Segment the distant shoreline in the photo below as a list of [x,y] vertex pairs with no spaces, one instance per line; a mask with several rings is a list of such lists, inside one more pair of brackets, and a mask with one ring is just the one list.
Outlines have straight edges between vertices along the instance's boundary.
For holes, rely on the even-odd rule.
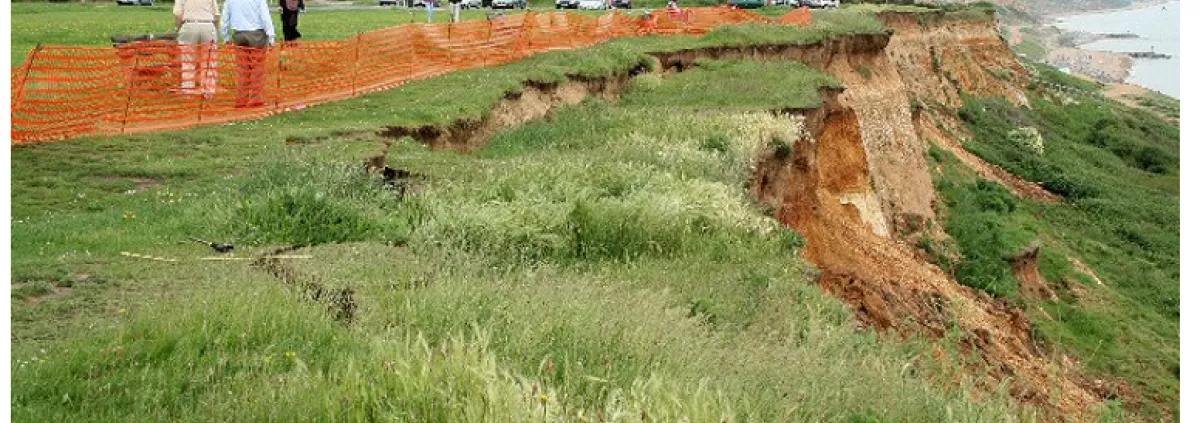
[[1100,9],[1083,11],[1065,12],[1046,15],[1056,23],[1061,19],[1096,14],[1100,14],[1147,8],[1156,6],[1160,6],[1181,0],[1146,0],[1142,1],[1136,1],[1130,5],[1122,8]]
[[[1129,53],[1085,48],[1082,44],[1068,50],[1076,50],[1080,52],[1071,56],[1073,60],[1067,60],[1073,64],[1068,67],[1074,71],[1091,66],[1090,60],[1084,60],[1085,57],[1092,57],[1093,55],[1087,53],[1098,53],[1103,57],[1125,56],[1128,60],[1117,60],[1113,63],[1104,64],[1102,73],[1107,74],[1108,78],[1098,75],[1088,75],[1095,79],[1108,79],[1107,83],[1138,85],[1130,81],[1133,76],[1133,70],[1136,64],[1133,55]],[[1110,13],[1159,7],[1180,0],[1148,0],[1136,2],[1129,6],[1121,8],[1065,13],[1049,15],[1053,22],[1048,25],[1058,28],[1061,32],[1067,30],[1059,25],[1067,18],[1097,14]],[[1113,78],[1120,75],[1120,78]]]

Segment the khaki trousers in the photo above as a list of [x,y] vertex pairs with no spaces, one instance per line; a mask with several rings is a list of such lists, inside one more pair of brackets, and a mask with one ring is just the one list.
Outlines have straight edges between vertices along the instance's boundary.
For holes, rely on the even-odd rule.
[[[184,23],[180,29],[177,38],[181,51],[181,87],[186,94],[212,94],[216,93],[218,68],[217,61],[217,30],[213,23]],[[199,77],[196,73],[199,68]],[[196,89],[199,84],[200,90]]]

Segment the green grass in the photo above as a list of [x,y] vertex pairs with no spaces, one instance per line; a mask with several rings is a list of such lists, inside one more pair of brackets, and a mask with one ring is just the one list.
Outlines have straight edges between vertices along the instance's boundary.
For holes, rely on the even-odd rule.
[[[13,171],[27,180],[53,175],[51,161],[101,153],[88,173],[193,152],[161,166],[190,169],[164,178],[164,184],[129,194],[93,190],[90,209],[54,209],[55,202],[18,194],[14,227],[14,279],[51,280],[86,272],[105,282],[88,303],[64,311],[48,308],[78,294],[40,304],[17,302],[14,320],[14,420],[31,421],[86,419],[95,421],[329,420],[502,421],[557,420],[580,414],[590,420],[661,420],[942,421],[952,417],[994,422],[1027,418],[1001,397],[978,396],[935,364],[914,361],[930,351],[928,343],[887,340],[855,330],[848,309],[810,283],[815,271],[795,258],[803,239],[764,214],[743,189],[752,165],[779,141],[797,138],[792,121],[743,106],[745,82],[731,75],[771,67],[788,84],[787,96],[752,100],[763,109],[812,105],[817,89],[834,81],[802,66],[747,62],[707,62],[695,71],[636,83],[626,99],[616,103],[591,102],[558,111],[552,119],[505,131],[477,154],[434,151],[406,140],[393,145],[388,164],[420,173],[412,189],[419,194],[400,202],[380,181],[361,174],[357,163],[382,141],[373,135],[339,135],[286,145],[280,131],[317,108],[255,122],[172,133],[19,147]],[[242,255],[288,243],[315,244],[297,252],[314,258],[291,261],[300,274],[331,289],[354,288],[359,314],[354,324],[336,324],[318,304],[244,262],[198,262],[206,247],[181,241],[186,234],[237,242]],[[382,124],[365,108],[403,99],[394,94],[339,102],[349,117]],[[195,136],[228,146],[221,159],[185,149]],[[691,110],[693,84],[703,82],[715,99],[706,112]],[[126,250],[180,259],[171,264],[120,257]]]
[[[1066,105],[1033,95],[1030,109],[1019,108],[999,99],[966,98],[959,114],[975,136],[964,145],[979,156],[1064,197],[1064,205],[1048,205],[1019,201],[993,185],[955,174],[939,178],[938,187],[949,209],[947,228],[964,256],[957,267],[959,280],[1017,302],[1017,285],[1002,260],[1037,239],[1045,246],[1040,268],[1064,301],[1056,302],[1033,301],[1052,318],[1031,311],[1039,335],[1068,350],[1092,371],[1131,382],[1142,406],[1153,403],[1153,398],[1177,398],[1179,386],[1179,128],[1144,111],[1126,108],[1110,101],[1080,98],[1078,104]],[[1044,139],[1045,154],[1037,154],[1012,142],[1007,133],[1016,125],[1038,128]],[[1104,280],[1103,287],[1073,269],[1066,256],[1082,259]],[[1149,407],[1142,411],[1154,416],[1178,413],[1172,405],[1164,411]],[[1054,77],[1082,87],[1082,82],[1060,74]],[[1082,284],[1085,295],[1065,288],[1071,284]]]
[[[21,3],[12,4],[11,50],[12,66],[17,66],[24,62],[30,50],[40,44],[79,46],[111,46],[111,36],[122,34],[141,34],[173,32],[175,28],[170,4],[142,7],[118,6],[114,3]],[[425,23],[427,18],[424,9],[385,7],[368,10],[341,10],[313,7],[300,17],[300,29],[304,40],[325,40],[349,38],[360,32],[410,23]],[[483,20],[491,10],[465,10],[460,13],[463,20]],[[435,23],[450,22],[449,11],[436,11]],[[273,13],[276,34],[282,36],[282,27],[277,13]],[[505,14],[522,13],[521,11],[503,10]]]
[[[809,70],[806,66],[784,62],[761,62],[748,61],[700,62],[697,70],[670,77],[647,73],[634,81],[639,89],[624,97],[624,103],[641,106],[664,106],[676,104],[685,104],[685,110],[702,110],[714,108],[729,110],[775,110],[813,108],[820,105],[821,99],[819,92],[810,87],[835,88],[841,86],[840,82],[829,76]],[[717,78],[728,79],[729,83],[709,88],[710,81]],[[762,84],[760,75],[772,75],[773,84]],[[681,94],[669,96],[660,95],[660,92]]]
[[1138,104],[1149,109],[1160,113],[1168,117],[1180,119],[1180,100],[1154,91],[1148,91],[1145,95],[1139,96],[1137,100]]
[[1014,53],[1023,54],[1028,58],[1032,60],[1043,60],[1047,54],[1047,50],[1044,46],[1033,40],[1026,38],[1021,41],[1021,43],[1013,47]]
[[[39,44],[79,46],[111,46],[110,36],[121,34],[142,34],[171,32],[175,29],[170,5],[136,7],[118,6],[112,3],[21,3],[12,4],[11,53],[13,67],[23,63],[31,50]],[[420,23],[427,22],[424,9],[385,7],[367,10],[340,10],[314,7],[300,17],[300,28],[305,40],[325,40],[349,38],[361,32],[415,22]],[[882,32],[882,26],[870,16],[855,16],[847,18],[847,13],[840,11],[814,11],[815,15],[825,16],[821,30],[825,32],[859,32],[866,28]],[[518,10],[479,10],[465,10],[460,14],[463,21],[484,19],[487,13],[500,12],[508,14],[524,13]],[[766,8],[761,13],[773,17],[787,12],[792,8]],[[436,11],[435,22],[449,22],[449,11]],[[598,16],[606,12],[573,10],[569,12]],[[274,14],[276,33],[282,35],[282,27],[277,14]],[[640,4],[636,7],[665,7],[666,1],[661,4]],[[790,39],[780,31],[770,31],[773,36]]]
[[1026,65],[1031,67],[1038,73],[1038,80],[1032,84],[1048,84],[1052,86],[1060,86],[1088,93],[1097,93],[1104,88],[1103,83],[1076,78],[1064,73],[1053,67],[1040,63],[1025,61]]

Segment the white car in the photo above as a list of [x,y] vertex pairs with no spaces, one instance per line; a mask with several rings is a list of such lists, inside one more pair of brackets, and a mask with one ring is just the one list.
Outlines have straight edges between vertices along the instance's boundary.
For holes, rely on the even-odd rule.
[[607,9],[608,4],[606,0],[579,0],[579,9],[588,10],[602,10]]
[[493,10],[494,9],[508,8],[511,9],[526,9],[528,5],[526,0],[492,0],[491,6]]

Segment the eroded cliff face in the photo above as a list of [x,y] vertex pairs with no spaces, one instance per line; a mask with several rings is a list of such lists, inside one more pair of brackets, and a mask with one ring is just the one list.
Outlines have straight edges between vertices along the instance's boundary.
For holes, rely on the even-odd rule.
[[959,92],[982,96],[1004,97],[1016,104],[1025,105],[1029,104],[1023,90],[1031,81],[1031,76],[1016,59],[1007,45],[1001,38],[994,19],[987,21],[952,18],[941,12],[918,13],[884,13],[879,16],[894,32],[886,51],[889,61],[898,69],[909,97],[915,101],[958,108],[961,104]]
[[[778,205],[776,218],[805,235],[808,242],[803,256],[821,268],[820,286],[848,302],[861,321],[882,330],[897,330],[904,336],[951,337],[962,352],[977,354],[984,362],[966,367],[968,375],[990,379],[993,387],[1005,381],[1011,396],[1057,420],[1093,420],[1102,401],[1091,380],[1078,370],[1062,364],[1072,360],[1034,341],[1030,321],[1020,309],[962,285],[938,267],[925,261],[904,235],[921,229],[939,232],[934,204],[937,199],[926,160],[932,118],[957,119],[950,111],[959,106],[960,93],[1001,96],[1023,105],[1027,101],[1022,91],[1029,77],[1015,60],[990,23],[953,20],[920,19],[910,14],[885,15],[885,21],[896,31],[889,42],[862,40],[841,44],[823,54],[808,54],[805,61],[837,77],[846,87],[840,95],[827,95],[823,107],[803,112],[808,131],[795,142],[792,155],[785,159],[765,158],[750,189],[757,197]],[[941,115],[920,114],[917,102],[942,111]],[[958,142],[951,137],[937,142]]]
[[[931,135],[923,132],[916,118],[919,109],[953,110],[961,106],[961,93],[983,96],[1000,96],[1022,105],[1029,103],[1023,92],[1031,77],[1012,55],[992,22],[949,18],[939,12],[920,13],[886,13],[879,16],[894,32],[883,47],[860,42],[857,49],[848,49],[829,57],[822,67],[845,84],[844,104],[855,111],[860,118],[863,143],[869,159],[870,176],[879,205],[871,204],[873,198],[861,198],[859,203],[869,226],[879,235],[898,237],[928,230],[938,237],[940,233],[933,205],[936,199],[925,157]],[[963,150],[963,159],[975,162],[970,155]],[[941,120],[955,118],[942,113]]]
[[937,227],[933,205],[936,195],[925,159],[927,147],[917,134],[911,118],[912,112],[904,78],[885,52],[888,44],[881,46],[868,46],[833,56],[824,66],[824,70],[842,81],[846,88],[840,101],[857,116],[857,125],[865,155],[874,196],[859,197],[860,201],[852,203],[858,206],[867,225],[877,236],[886,237],[911,232],[913,225]]

